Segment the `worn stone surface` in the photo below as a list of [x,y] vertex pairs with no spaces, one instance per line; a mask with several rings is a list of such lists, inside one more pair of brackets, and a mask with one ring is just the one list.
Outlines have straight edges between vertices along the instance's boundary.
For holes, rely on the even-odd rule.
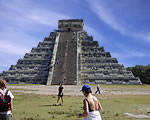
[[97,41],[94,41],[92,36],[90,36],[84,31],[83,26],[83,19],[71,19],[69,20],[60,20],[58,23],[58,30],[50,33],[49,37],[46,37],[43,42],[40,42],[37,47],[33,48],[30,53],[26,53],[23,59],[19,59],[16,65],[12,65],[9,70],[4,72],[0,74],[0,77],[6,79],[10,83],[15,83],[19,84],[24,83],[39,84],[43,84],[54,85],[60,83],[58,82],[62,82],[65,84],[76,85],[81,83],[106,84],[141,84],[140,79],[133,76],[132,72],[126,70],[122,64],[119,64],[116,58],[112,58],[110,52],[106,52],[103,46],[100,46]]

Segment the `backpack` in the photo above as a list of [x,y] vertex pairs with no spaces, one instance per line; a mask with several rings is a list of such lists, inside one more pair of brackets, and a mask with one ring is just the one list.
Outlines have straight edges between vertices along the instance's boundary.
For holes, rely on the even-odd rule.
[[8,96],[8,90],[5,91],[7,92],[2,93],[1,91],[0,94],[0,112],[6,112],[10,110],[11,110],[11,98],[9,94]]

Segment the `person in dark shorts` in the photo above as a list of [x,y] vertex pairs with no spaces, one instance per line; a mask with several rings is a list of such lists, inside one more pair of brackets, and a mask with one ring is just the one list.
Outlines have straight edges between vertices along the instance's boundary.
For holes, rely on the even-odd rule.
[[63,106],[63,101],[64,103],[63,98],[63,89],[64,89],[61,82],[60,84],[59,82],[58,95],[57,104],[55,105],[59,105],[59,101],[61,97],[61,100]]

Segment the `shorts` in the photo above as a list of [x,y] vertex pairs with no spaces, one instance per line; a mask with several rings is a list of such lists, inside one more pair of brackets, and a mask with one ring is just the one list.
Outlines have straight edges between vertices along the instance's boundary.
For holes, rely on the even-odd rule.
[[63,93],[59,93],[58,95],[59,97],[63,97]]
[[11,115],[12,114],[0,114],[0,120],[12,120],[11,117],[12,119]]
[[101,116],[99,112],[100,111],[92,111],[94,112],[89,112],[88,116],[82,119],[85,120],[102,120]]

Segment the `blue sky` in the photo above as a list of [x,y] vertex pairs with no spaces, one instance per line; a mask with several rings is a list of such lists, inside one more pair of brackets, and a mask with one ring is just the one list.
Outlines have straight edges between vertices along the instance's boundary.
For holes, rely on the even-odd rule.
[[57,27],[58,20],[63,19],[84,19],[84,28],[88,33],[88,34],[93,36],[95,41],[96,39],[99,43],[99,45],[104,47],[106,51],[111,53],[112,57],[117,58],[119,63],[124,65],[126,67],[138,65],[146,65],[150,64],[150,26],[150,0],[0,0],[0,72],[4,71],[9,69],[10,65],[14,65],[17,63],[18,59],[22,59],[24,57],[25,53],[29,53],[33,47],[37,47],[38,43],[43,41],[45,37],[49,36],[49,33],[58,28]]

